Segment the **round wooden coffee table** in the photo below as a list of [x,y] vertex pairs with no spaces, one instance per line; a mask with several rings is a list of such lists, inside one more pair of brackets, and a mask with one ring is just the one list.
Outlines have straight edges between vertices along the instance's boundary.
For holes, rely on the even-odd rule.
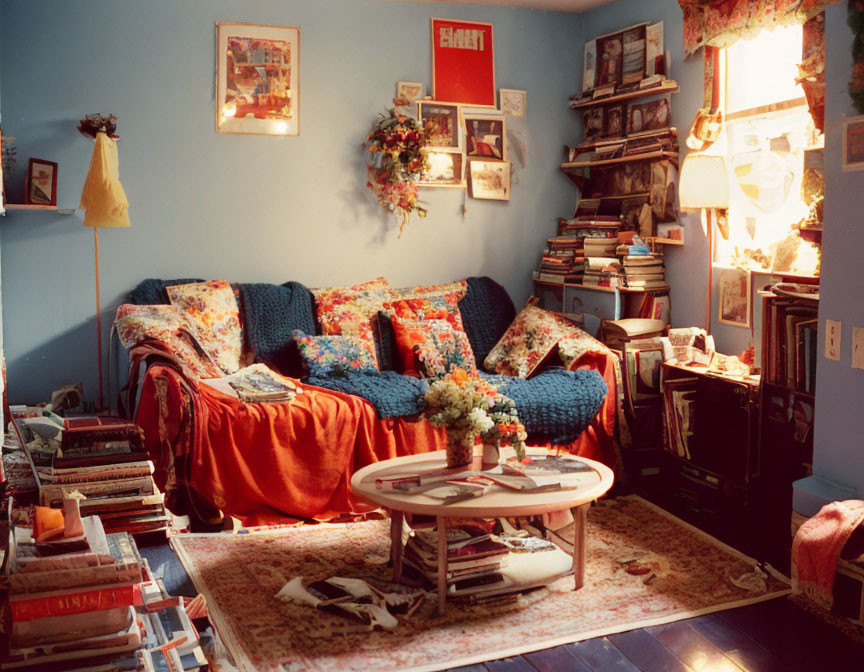
[[[376,480],[415,476],[426,472],[440,470],[446,465],[445,451],[394,458],[369,465],[356,472],[351,479],[351,488],[354,494],[376,505],[388,508],[391,513],[391,552],[394,582],[401,578],[402,556],[402,534],[404,513],[436,516],[439,530],[445,529],[447,517],[506,518],[537,515],[570,509],[574,520],[573,566],[575,589],[581,588],[584,582],[586,518],[588,505],[611,489],[614,479],[612,470],[597,461],[566,454],[559,457],[580,461],[589,466],[593,473],[582,474],[578,487],[534,493],[523,493],[498,485],[491,485],[482,496],[446,505],[421,493],[410,494],[380,489],[376,486]],[[447,546],[445,534],[438,534],[438,584],[439,612],[443,613],[446,599]],[[528,455],[556,454],[539,448],[527,448]],[[454,471],[454,477],[458,477],[458,471]]]

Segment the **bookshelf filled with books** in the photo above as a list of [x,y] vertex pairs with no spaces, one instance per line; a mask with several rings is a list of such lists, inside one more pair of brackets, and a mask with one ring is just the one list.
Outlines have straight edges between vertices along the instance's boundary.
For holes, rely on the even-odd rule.
[[597,320],[640,317],[669,320],[669,286],[666,281],[664,246],[684,244],[677,209],[678,144],[677,129],[670,125],[671,105],[669,95],[679,89],[677,83],[668,79],[663,46],[663,22],[653,24],[643,23],[592,40],[586,45],[582,92],[571,97],[570,107],[581,114],[583,121],[583,142],[567,149],[567,160],[559,166],[580,191],[580,199],[573,217],[560,219],[554,236],[548,238],[534,275],[534,292],[545,308],[581,318],[587,330],[596,331]]

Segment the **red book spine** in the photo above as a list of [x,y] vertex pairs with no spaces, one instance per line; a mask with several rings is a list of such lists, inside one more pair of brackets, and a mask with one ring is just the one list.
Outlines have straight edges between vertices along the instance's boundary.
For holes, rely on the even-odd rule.
[[134,584],[124,586],[47,596],[21,600],[11,600],[10,604],[13,621],[18,622],[54,616],[61,616],[107,609],[123,606],[131,606],[134,602]]

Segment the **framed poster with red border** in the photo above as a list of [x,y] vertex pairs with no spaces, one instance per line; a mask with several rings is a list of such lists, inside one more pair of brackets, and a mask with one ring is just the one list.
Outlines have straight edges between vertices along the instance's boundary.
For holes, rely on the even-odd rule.
[[433,65],[433,98],[438,101],[489,107],[496,107],[493,38],[493,26],[489,23],[431,18]]

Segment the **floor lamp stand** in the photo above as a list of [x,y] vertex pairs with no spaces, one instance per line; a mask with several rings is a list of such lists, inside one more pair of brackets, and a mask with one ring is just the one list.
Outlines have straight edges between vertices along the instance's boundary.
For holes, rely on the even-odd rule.
[[100,309],[99,261],[99,248],[98,227],[94,227],[95,273],[96,305],[97,352],[98,382],[97,412],[103,410],[103,381],[102,358],[101,322]]

